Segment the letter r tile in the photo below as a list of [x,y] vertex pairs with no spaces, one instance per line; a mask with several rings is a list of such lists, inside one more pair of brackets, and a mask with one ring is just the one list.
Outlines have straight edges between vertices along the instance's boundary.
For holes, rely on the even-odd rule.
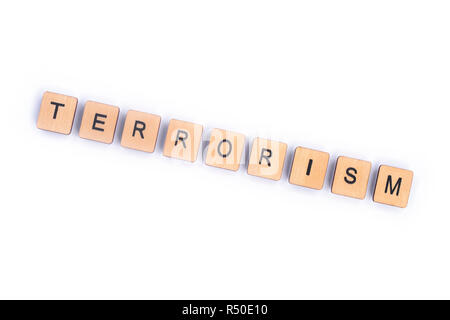
[[378,175],[373,197],[373,201],[384,204],[404,208],[407,206],[413,179],[413,171],[383,165],[379,167]]
[[287,144],[280,142],[258,138],[256,138],[253,143],[250,155],[248,169],[248,174],[277,181],[281,179],[285,161],[287,149]]
[[337,161],[333,183],[332,188],[332,193],[360,199],[365,199],[371,168],[371,162],[340,156]]
[[123,131],[122,134],[121,145],[124,147],[142,151],[150,153],[154,152],[159,130],[160,126],[161,118],[160,116],[142,112],[130,110],[127,113]]
[[163,154],[165,157],[175,158],[192,162],[196,161],[202,138],[203,126],[188,122],[173,119],[170,120],[166,137]]
[[210,166],[236,171],[239,169],[245,144],[245,136],[241,134],[214,128],[211,133],[210,140],[205,163]]
[[119,108],[114,106],[91,101],[86,102],[82,119],[79,135],[82,138],[96,141],[109,144],[113,142],[117,122],[119,113]]
[[78,100],[77,98],[50,92],[45,92],[42,99],[40,110],[37,123],[37,127],[40,129],[59,133],[67,135],[71,133]]

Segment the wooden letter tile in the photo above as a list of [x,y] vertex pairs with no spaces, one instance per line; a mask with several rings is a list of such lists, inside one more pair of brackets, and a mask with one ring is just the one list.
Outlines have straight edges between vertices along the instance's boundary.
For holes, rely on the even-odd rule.
[[325,152],[313,150],[301,147],[298,147],[295,152],[289,182],[292,184],[306,187],[314,189],[321,190],[323,187],[328,165],[330,155]]
[[332,188],[332,192],[336,194],[342,195],[359,199],[365,199],[371,168],[371,162],[345,157],[339,157],[337,161],[334,179]]
[[65,134],[67,135],[71,133],[78,100],[77,98],[50,92],[44,92],[37,123],[37,128],[45,130]]
[[113,106],[91,101],[86,102],[81,125],[79,135],[82,138],[110,144],[113,141],[120,108]]
[[241,134],[214,128],[211,133],[209,145],[206,160],[207,165],[230,170],[235,171],[239,170],[242,153],[244,149],[245,141],[245,136]]
[[405,208],[408,203],[413,177],[413,172],[408,170],[396,168],[384,165],[381,165],[379,169],[377,181],[373,197],[374,202]]
[[287,144],[280,142],[258,138],[256,138],[253,143],[249,161],[248,174],[251,175],[274,180],[280,180],[282,175],[287,149]]
[[127,114],[122,134],[121,145],[124,147],[142,151],[150,153],[154,152],[160,126],[161,117],[159,116],[147,113],[130,110]]
[[170,120],[166,137],[163,154],[167,157],[175,158],[192,162],[196,161],[202,138],[203,126],[188,122],[173,119]]

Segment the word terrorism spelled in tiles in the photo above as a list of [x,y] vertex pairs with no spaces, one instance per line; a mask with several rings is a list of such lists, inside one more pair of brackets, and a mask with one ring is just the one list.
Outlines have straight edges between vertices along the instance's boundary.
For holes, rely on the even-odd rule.
[[[247,170],[249,175],[277,181],[281,179],[285,165],[288,146],[285,143],[261,138],[257,138],[252,142]],[[330,158],[329,153],[298,146],[295,150],[289,178],[291,184],[318,190],[323,189]],[[242,134],[222,129],[212,129],[205,161],[206,165],[233,171],[238,171],[241,165],[247,137]],[[372,166],[368,161],[341,156],[337,160],[331,189],[332,193],[357,199],[365,199]],[[77,98],[55,93],[44,92],[36,125],[40,129],[68,135],[71,133],[78,102]],[[154,153],[161,122],[160,116],[143,112],[131,110],[127,112],[120,142],[123,147],[150,153]],[[413,171],[382,165],[379,168],[373,195],[373,202],[404,208],[407,206],[413,179]],[[172,119],[169,123],[164,145],[163,156],[193,162],[197,160],[202,141],[203,125]],[[91,101],[85,103],[79,134],[81,138],[87,139],[109,144],[113,142],[119,115],[119,107]]]

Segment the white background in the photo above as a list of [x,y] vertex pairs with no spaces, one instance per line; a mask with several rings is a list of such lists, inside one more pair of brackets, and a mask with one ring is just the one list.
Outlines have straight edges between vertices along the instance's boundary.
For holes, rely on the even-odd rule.
[[[0,5],[0,133],[2,137],[0,219],[0,298],[235,298],[263,299],[339,298],[450,298],[450,239],[448,121],[450,73],[450,5],[448,1],[167,1],[150,2],[79,1],[11,1]],[[208,140],[210,130],[216,127],[244,133],[249,141],[258,136],[284,141],[289,145],[287,165],[281,181],[273,182],[247,175],[245,165],[236,173],[206,166],[201,159],[193,164],[162,157],[163,133],[172,117],[205,125],[204,141]],[[371,202],[376,170],[381,163],[415,171],[415,177],[409,207],[403,210]],[[330,152],[331,161],[324,190],[316,191],[290,185],[287,178],[294,148],[299,145]],[[367,198],[362,201],[335,195],[329,191],[336,157],[341,155],[370,160],[373,166]],[[36,123],[41,97],[46,89],[80,98],[72,135],[66,136],[38,130]],[[154,155],[121,148],[120,139],[125,114],[130,108],[163,116],[162,127]],[[85,100],[92,100],[119,106],[121,113],[114,143],[109,146],[77,137]]]

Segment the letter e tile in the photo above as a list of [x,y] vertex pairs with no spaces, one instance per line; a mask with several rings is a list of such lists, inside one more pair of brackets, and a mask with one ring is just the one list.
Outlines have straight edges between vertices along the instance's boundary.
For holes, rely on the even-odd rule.
[[91,101],[86,102],[82,119],[79,135],[82,138],[96,141],[109,144],[113,142],[116,127],[119,113],[119,108],[114,106]]

